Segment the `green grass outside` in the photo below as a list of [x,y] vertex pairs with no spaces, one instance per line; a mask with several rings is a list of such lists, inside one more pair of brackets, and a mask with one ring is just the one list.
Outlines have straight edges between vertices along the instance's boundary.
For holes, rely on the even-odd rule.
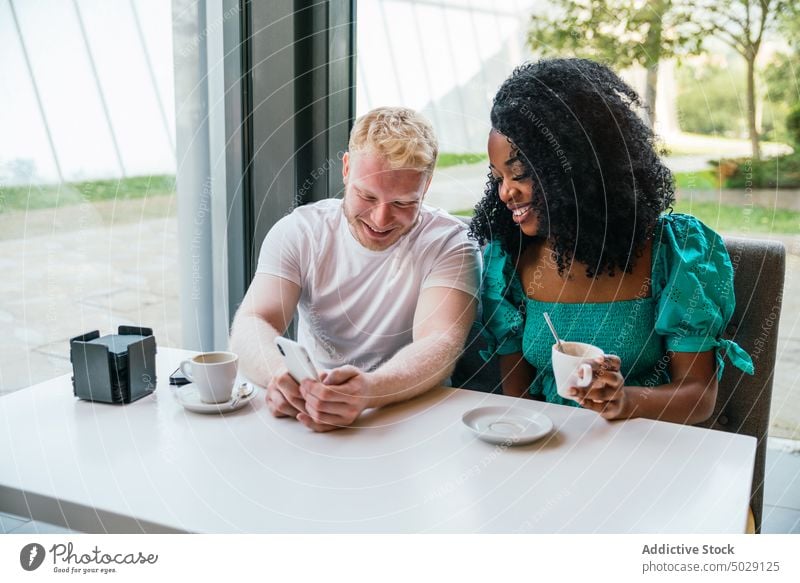
[[796,211],[755,206],[750,207],[730,205],[722,205],[712,202],[694,202],[688,201],[675,203],[674,211],[693,215],[717,232],[762,233],[789,234],[794,235],[800,232],[800,212]]
[[677,189],[682,190],[715,190],[719,188],[718,174],[714,169],[693,172],[680,172],[674,174]]
[[[70,183],[63,185],[47,185],[30,187],[0,187],[0,213],[7,211],[39,209],[88,202],[137,199],[174,194],[175,177],[170,175],[126,178],[117,180],[105,180]],[[800,231],[800,212],[795,211],[754,206],[749,208],[731,205],[720,205],[714,202],[697,202],[688,201],[676,203],[675,211],[692,214],[716,230],[722,232],[786,233],[795,234]],[[676,182],[679,189],[698,190],[718,188],[715,170],[700,172],[676,173]],[[487,158],[483,154],[450,154],[444,153],[439,161],[449,165],[476,163]],[[472,209],[462,209],[452,213],[461,216],[472,216]]]
[[[690,202],[678,202],[674,207],[674,212],[691,214],[716,231],[720,232],[789,234],[794,235],[800,232],[800,212],[796,211],[753,206],[748,208],[740,206],[728,205],[722,205],[712,202]],[[473,209],[461,209],[450,213],[459,216],[472,217]]]
[[[707,170],[692,172],[679,172],[674,174],[677,188],[685,190],[714,190],[719,188],[718,174],[716,170],[710,168]],[[488,157],[484,154],[470,153],[472,154],[463,154],[441,153],[437,162],[437,168],[444,168],[464,164],[474,164],[488,161]]]
[[484,153],[453,153],[443,152],[439,154],[437,162],[437,168],[443,168],[461,165],[475,164],[488,161],[488,156]]
[[49,185],[42,185],[18,187],[0,187],[0,213],[15,210],[28,210],[57,207],[74,204],[116,200],[126,200],[175,194],[175,177],[171,175],[158,175],[156,176],[144,176],[110,180],[102,180]]

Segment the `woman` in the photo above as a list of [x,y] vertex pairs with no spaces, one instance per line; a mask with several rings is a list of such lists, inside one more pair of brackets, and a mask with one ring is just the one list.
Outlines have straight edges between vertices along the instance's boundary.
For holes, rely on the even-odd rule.
[[[720,337],[734,310],[732,263],[720,237],[692,216],[666,213],[674,201],[674,180],[656,152],[654,135],[633,109],[641,104],[636,93],[606,66],[583,59],[554,59],[520,66],[503,85],[494,98],[488,146],[491,172],[485,195],[477,206],[470,232],[486,247],[484,257],[483,318],[491,352],[499,355],[504,394],[529,397],[592,409],[608,419],[640,416],[684,423],[699,423],[712,415],[725,355],[734,366],[753,374],[752,360],[738,345]],[[548,311],[561,338],[598,345],[607,355],[592,364],[596,374],[589,388],[570,387],[574,402],[557,395],[550,357],[553,340],[541,313]]]

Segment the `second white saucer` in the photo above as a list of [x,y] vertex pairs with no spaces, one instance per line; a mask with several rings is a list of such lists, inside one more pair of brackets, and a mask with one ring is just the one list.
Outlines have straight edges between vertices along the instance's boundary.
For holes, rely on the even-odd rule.
[[490,443],[504,445],[518,445],[530,443],[539,439],[552,431],[553,425],[552,421],[544,414],[518,407],[487,406],[474,409],[466,412],[462,417],[463,423],[481,439]]

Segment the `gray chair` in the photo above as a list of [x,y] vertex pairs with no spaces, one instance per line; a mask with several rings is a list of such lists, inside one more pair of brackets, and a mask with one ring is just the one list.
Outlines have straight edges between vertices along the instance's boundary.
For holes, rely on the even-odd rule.
[[[777,336],[785,269],[785,250],[782,244],[771,241],[726,237],[725,242],[735,270],[734,286],[736,308],[730,323],[723,336],[736,342],[752,356],[755,366],[755,376],[747,375],[728,363],[723,378],[719,384],[717,403],[711,418],[700,425],[704,427],[754,436],[758,441],[751,493],[751,507],[754,516],[756,532],[760,532],[762,517],[766,448],[773,377],[777,348]],[[479,353],[487,347],[480,334],[480,325],[476,324],[471,332],[463,354],[452,376],[453,385],[486,392],[501,392],[499,368],[496,357],[485,363]]]
[[735,270],[734,284],[736,310],[723,336],[736,342],[751,355],[755,366],[755,375],[750,376],[728,365],[719,386],[716,408],[710,419],[700,425],[704,427],[754,436],[758,441],[751,493],[751,507],[754,516],[756,533],[761,531],[767,438],[779,325],[785,270],[785,250],[783,244],[777,242],[725,236],[725,243]]

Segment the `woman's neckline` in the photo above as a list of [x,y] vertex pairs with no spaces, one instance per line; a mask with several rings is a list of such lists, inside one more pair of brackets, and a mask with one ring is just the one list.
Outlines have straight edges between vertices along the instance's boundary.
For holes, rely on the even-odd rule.
[[607,306],[613,304],[617,304],[629,302],[646,302],[655,299],[652,295],[641,297],[622,299],[598,302],[564,302],[539,300],[525,295],[526,301],[533,303],[564,306]]
[[640,302],[644,300],[652,300],[653,296],[652,289],[656,250],[655,240],[651,239],[649,243],[650,261],[650,267],[648,275],[643,283],[647,283],[648,287],[648,295],[632,297],[621,299],[615,299],[600,301],[576,301],[572,302],[566,301],[560,301],[542,300],[529,296],[523,283],[519,271],[516,267],[512,270],[525,299],[529,302],[535,302],[540,304],[555,305],[574,305],[578,306],[595,305],[601,306],[625,302]]

